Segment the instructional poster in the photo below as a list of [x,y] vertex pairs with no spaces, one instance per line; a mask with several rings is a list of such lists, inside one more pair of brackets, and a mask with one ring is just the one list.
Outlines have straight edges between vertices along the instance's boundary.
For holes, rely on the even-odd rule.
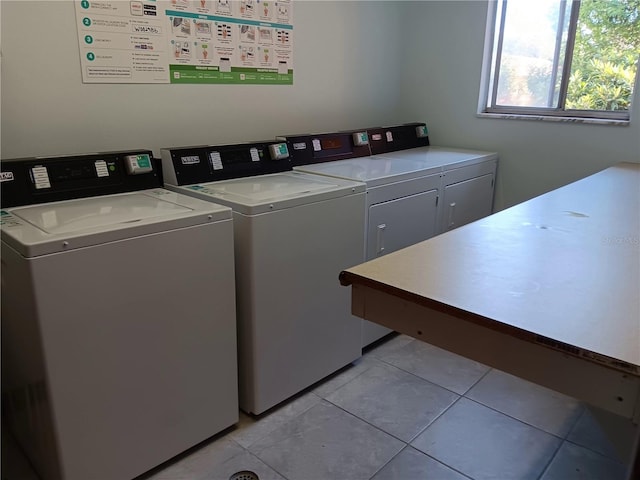
[[190,83],[213,84],[269,84],[288,85],[293,83],[293,0],[132,0],[83,0],[76,2],[76,14],[78,29],[83,83]]

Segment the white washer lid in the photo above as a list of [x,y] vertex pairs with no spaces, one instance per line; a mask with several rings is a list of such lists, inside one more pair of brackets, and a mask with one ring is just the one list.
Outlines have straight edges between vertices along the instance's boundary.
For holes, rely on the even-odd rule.
[[75,233],[85,230],[150,219],[155,217],[188,213],[192,210],[183,206],[138,193],[132,195],[103,198],[99,197],[86,198],[79,202],[43,204],[14,209],[12,214],[50,234]]
[[373,187],[390,183],[412,179],[440,172],[441,168],[437,165],[426,165],[418,158],[414,159],[408,158],[398,158],[380,155],[369,156],[321,163],[296,167],[295,170],[310,173],[354,180],[368,183],[368,187]]
[[337,178],[330,178],[298,172],[289,171],[281,173],[263,175],[178,187],[167,187],[196,197],[230,206],[235,211],[249,215],[262,213],[330,199],[365,191],[365,184]]
[[74,249],[123,239],[223,220],[232,219],[231,208],[203,201],[163,189],[152,189],[143,191],[79,199],[4,209],[0,218],[0,227],[3,241],[10,245],[25,257],[31,257]]
[[275,201],[282,198],[287,198],[300,195],[325,191],[334,188],[335,184],[329,183],[322,181],[309,181],[308,179],[279,175],[263,178],[255,177],[240,179],[236,181],[210,187],[218,193],[236,201],[240,201],[247,204],[254,204]]

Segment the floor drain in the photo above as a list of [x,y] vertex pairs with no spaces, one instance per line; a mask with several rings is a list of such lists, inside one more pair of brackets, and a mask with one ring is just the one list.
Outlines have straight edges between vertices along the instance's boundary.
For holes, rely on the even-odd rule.
[[233,474],[229,479],[230,480],[259,480],[259,479],[258,475],[253,472],[245,470],[246,471],[241,471]]

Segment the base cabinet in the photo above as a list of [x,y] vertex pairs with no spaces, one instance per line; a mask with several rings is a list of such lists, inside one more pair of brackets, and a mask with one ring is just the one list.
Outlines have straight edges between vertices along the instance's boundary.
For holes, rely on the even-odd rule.
[[497,162],[493,160],[443,172],[442,180],[440,209],[439,233],[443,233],[487,216],[493,212],[493,205]]

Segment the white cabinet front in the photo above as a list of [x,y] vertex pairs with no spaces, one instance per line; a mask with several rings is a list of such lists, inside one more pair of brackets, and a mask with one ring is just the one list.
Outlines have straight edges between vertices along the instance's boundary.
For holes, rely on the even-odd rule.
[[368,214],[367,255],[367,260],[369,260],[406,247],[434,236],[436,232],[437,204],[438,190],[434,189],[428,191],[401,198],[380,203],[370,206]]
[[491,173],[456,183],[445,186],[442,206],[443,208],[442,231],[448,231],[489,215],[492,213],[493,201],[493,187],[494,175]]

